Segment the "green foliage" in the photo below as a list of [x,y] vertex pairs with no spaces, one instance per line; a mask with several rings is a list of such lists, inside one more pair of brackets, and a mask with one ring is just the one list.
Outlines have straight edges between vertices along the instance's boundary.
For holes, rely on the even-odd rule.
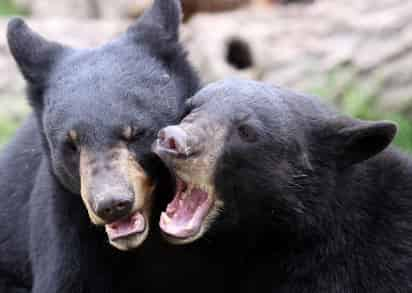
[[14,133],[17,128],[19,124],[18,122],[10,119],[4,118],[0,118],[0,145],[2,145],[6,143]]
[[[341,96],[328,101],[334,102],[344,113],[360,119],[371,120],[390,120],[396,122],[399,127],[398,133],[395,139],[394,143],[402,149],[412,154],[412,119],[408,118],[405,114],[392,112],[386,113],[378,110],[375,102],[377,100],[372,91],[357,85],[349,85],[346,89],[341,95]],[[320,89],[313,90],[312,92],[320,96],[326,95],[326,97],[331,93],[330,88],[334,87],[330,85]],[[332,76],[329,81],[332,85],[334,79]]]
[[0,0],[0,16],[20,15],[28,14],[27,13],[15,5],[14,4],[11,0]]
[[411,119],[409,119],[402,115],[394,113],[395,114],[385,115],[382,116],[386,119],[391,120],[397,123],[399,127],[399,131],[395,139],[395,144],[396,144],[402,148],[410,153],[412,153],[412,123]]
[[342,100],[342,109],[344,112],[361,119],[372,120],[390,120],[395,122],[399,125],[399,130],[394,142],[401,148],[411,153],[412,153],[412,120],[405,115],[400,113],[384,113],[377,110],[375,103],[376,99],[372,96],[365,95],[361,90],[352,89]]

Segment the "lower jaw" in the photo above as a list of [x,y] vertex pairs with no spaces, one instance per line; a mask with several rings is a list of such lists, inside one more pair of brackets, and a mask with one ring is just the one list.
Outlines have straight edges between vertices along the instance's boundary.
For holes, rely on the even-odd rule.
[[133,234],[123,237],[112,240],[109,239],[110,244],[114,247],[122,251],[127,251],[132,250],[140,246],[146,239],[148,235],[149,231],[149,229],[147,225],[145,229],[143,232]]
[[[177,245],[189,244],[197,240],[203,236],[205,229],[205,222],[209,216],[209,215],[214,209],[214,199],[210,193],[203,190],[205,190],[187,183],[179,178],[178,183],[177,192],[174,199],[168,206],[166,210],[161,213],[159,224],[161,233],[167,242]],[[199,193],[206,194],[207,198],[204,201],[200,203],[196,210],[192,212],[192,218],[188,220],[188,223],[182,227],[175,227],[183,224],[178,222],[173,223],[173,221],[179,221],[179,217],[175,218],[178,209],[184,209],[185,207],[180,202],[186,200],[192,196],[195,191],[199,197]],[[196,220],[199,216],[198,212],[202,212],[206,211],[207,212],[200,217],[204,218],[197,224],[193,224],[191,220]],[[181,188],[181,184],[185,184],[185,187]],[[173,211],[169,212],[169,207]],[[187,196],[183,196],[185,192]],[[177,199],[180,203],[176,203]],[[186,208],[188,204],[186,201]]]
[[203,233],[203,228],[199,228],[201,229],[196,233],[190,236],[186,237],[178,237],[170,234],[166,232],[161,229],[162,236],[164,237],[166,241],[172,244],[177,245],[182,245],[191,243],[197,240],[202,237]]

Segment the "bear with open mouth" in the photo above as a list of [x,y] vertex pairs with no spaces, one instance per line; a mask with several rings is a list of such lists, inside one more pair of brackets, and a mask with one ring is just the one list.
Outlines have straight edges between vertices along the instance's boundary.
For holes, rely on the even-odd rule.
[[156,0],[143,16],[118,37],[100,47],[83,49],[71,47],[47,40],[32,30],[22,19],[16,18],[9,22],[7,35],[10,51],[27,83],[29,101],[33,110],[14,138],[2,151],[0,158],[0,292],[58,293],[115,292],[141,292],[142,282],[139,278],[141,263],[133,250],[141,247],[148,236],[154,209],[153,202],[157,194],[163,194],[174,187],[165,165],[151,152],[151,146],[161,128],[178,121],[181,116],[185,100],[194,94],[198,88],[198,78],[186,59],[185,52],[178,41],[181,9],[179,0]]
[[237,259],[230,269],[237,278],[238,292],[412,292],[412,158],[390,145],[397,131],[396,124],[386,121],[363,121],[340,114],[314,97],[258,82],[234,79],[229,79],[208,85],[187,102],[187,115],[179,125],[169,126],[160,131],[153,148],[175,174],[178,183],[175,196],[161,215],[159,224],[165,238],[171,243],[192,245],[205,239],[217,246],[227,247],[226,254],[230,260]]

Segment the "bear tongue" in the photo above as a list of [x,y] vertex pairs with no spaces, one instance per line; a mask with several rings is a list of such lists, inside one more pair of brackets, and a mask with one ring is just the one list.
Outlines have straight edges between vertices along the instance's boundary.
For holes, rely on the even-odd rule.
[[105,225],[106,232],[110,240],[114,240],[132,235],[134,234],[141,233],[145,230],[146,225],[144,216],[139,212],[137,212],[131,216],[131,217],[113,222]]
[[186,191],[190,194],[184,194],[184,192],[178,192],[173,200],[168,206],[166,212],[163,212],[160,219],[160,228],[167,234],[177,238],[187,238],[196,235],[200,230],[202,224],[210,209],[212,202],[209,198],[208,193],[194,187],[191,191]]

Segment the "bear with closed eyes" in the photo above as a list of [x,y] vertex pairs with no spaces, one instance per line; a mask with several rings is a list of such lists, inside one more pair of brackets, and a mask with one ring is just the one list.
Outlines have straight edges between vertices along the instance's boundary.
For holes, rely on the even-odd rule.
[[177,121],[181,114],[184,101],[198,89],[198,78],[186,60],[184,51],[178,41],[178,30],[181,17],[180,4],[178,0],[156,0],[151,8],[124,33],[107,44],[93,49],[77,49],[47,40],[32,30],[20,19],[10,20],[7,34],[10,50],[27,84],[27,95],[33,111],[13,139],[2,151],[0,157],[0,292],[60,293],[113,292],[139,292],[142,280],[138,273],[142,265],[131,250],[138,250],[149,234],[152,218],[152,205],[157,194],[163,194],[174,187],[166,168],[150,151],[150,146],[161,128]]

